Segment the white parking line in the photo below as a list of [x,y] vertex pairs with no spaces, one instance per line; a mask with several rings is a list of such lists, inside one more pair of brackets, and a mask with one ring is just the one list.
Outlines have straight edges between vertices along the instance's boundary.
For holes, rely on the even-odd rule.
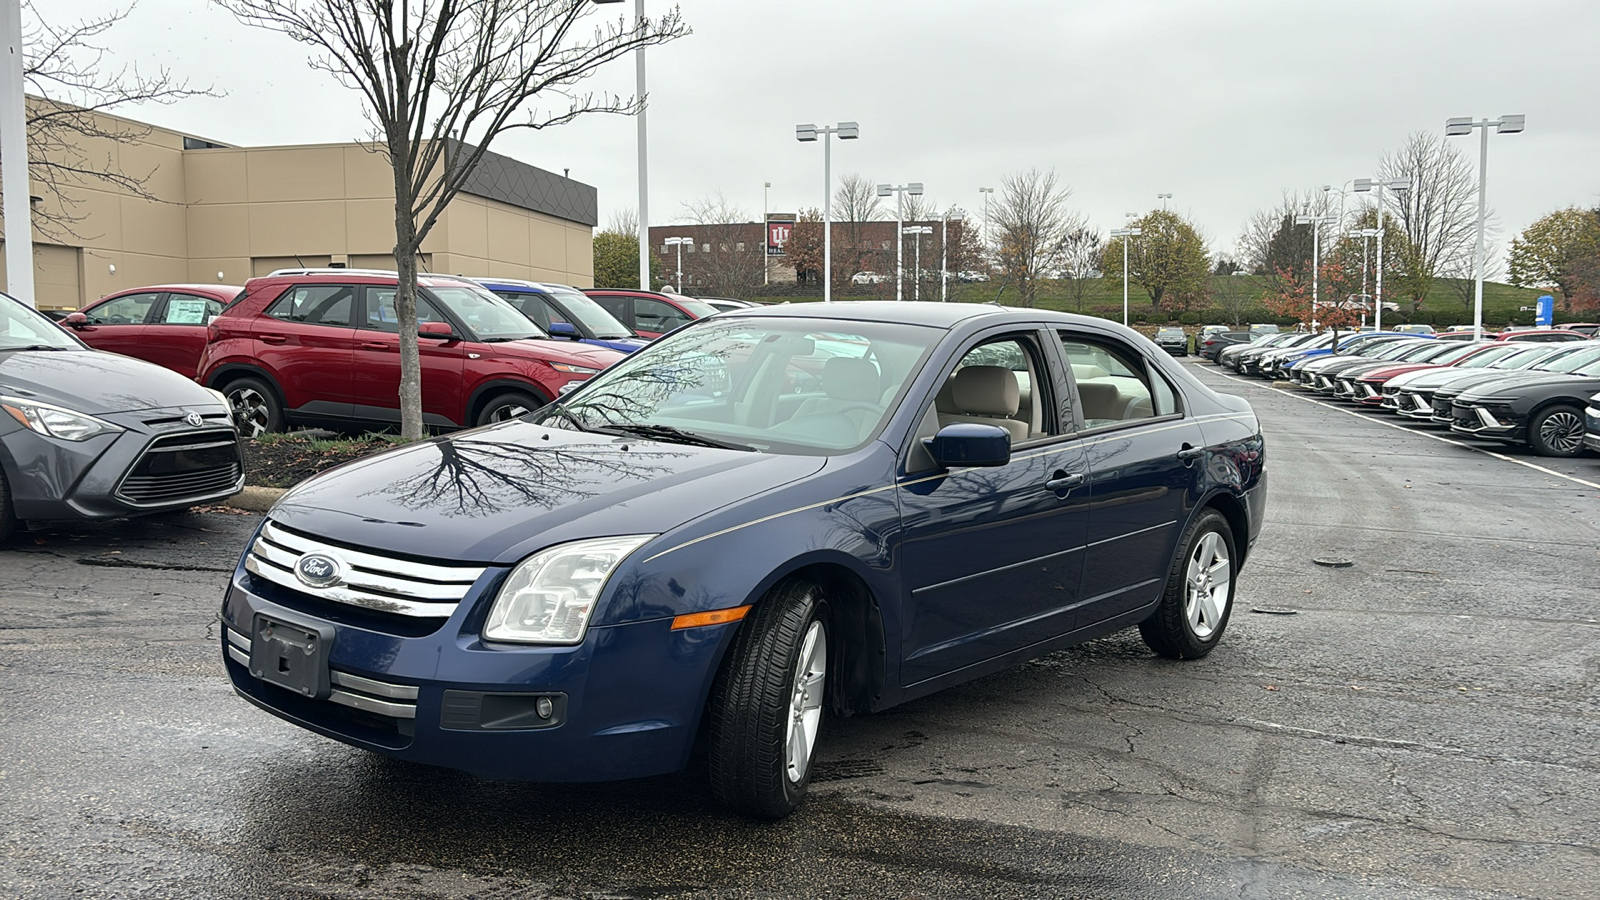
[[1526,467],[1544,474],[1570,481],[1600,491],[1600,484],[1550,469],[1530,462],[1448,438],[1410,428],[1353,410],[1344,409],[1308,396],[1304,396],[1276,386],[1276,382],[1270,385],[1263,385],[1242,377],[1221,372],[1220,367],[1216,371],[1206,370],[1216,375],[1256,387],[1274,391],[1280,395],[1290,397],[1370,422],[1475,452],[1482,453],[1494,458]]

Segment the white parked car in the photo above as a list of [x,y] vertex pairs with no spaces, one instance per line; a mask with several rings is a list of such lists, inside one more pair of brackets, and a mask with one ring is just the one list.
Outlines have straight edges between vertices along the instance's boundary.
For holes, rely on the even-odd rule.
[[888,277],[872,271],[863,271],[854,274],[851,278],[852,284],[863,285],[874,285],[883,283],[887,281]]

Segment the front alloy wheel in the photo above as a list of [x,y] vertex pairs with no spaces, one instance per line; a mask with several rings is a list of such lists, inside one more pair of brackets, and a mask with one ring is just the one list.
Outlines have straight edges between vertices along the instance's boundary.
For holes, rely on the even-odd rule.
[[1582,412],[1572,407],[1558,406],[1542,412],[1530,425],[1530,443],[1535,451],[1544,456],[1569,457],[1576,456],[1583,450],[1584,428]]

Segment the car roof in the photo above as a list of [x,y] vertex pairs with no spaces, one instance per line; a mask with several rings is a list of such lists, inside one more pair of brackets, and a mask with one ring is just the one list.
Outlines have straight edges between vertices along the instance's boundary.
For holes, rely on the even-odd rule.
[[545,282],[537,282],[528,280],[509,278],[469,276],[470,280],[485,286],[493,285],[500,287],[526,288],[532,291],[548,291],[562,290],[579,293],[577,288],[564,284]]
[[1049,310],[1016,308],[983,303],[944,303],[928,301],[845,301],[831,303],[813,302],[791,303],[733,310],[719,314],[718,319],[773,316],[814,318],[822,320],[867,321],[921,325],[948,329],[963,322],[990,317],[1000,320],[1039,320],[1071,324],[1114,325],[1109,320]]
[[189,291],[225,294],[230,296],[238,293],[244,287],[236,285],[215,283],[171,283],[138,287],[123,289],[106,295],[103,299],[133,293],[153,291]]
[[[276,270],[266,275],[251,278],[246,286],[264,282],[279,281],[295,281],[309,283],[322,283],[393,284],[397,282],[397,275],[394,271],[350,268],[306,268]],[[417,273],[417,284],[424,287],[439,287],[448,285],[477,284],[473,280],[465,277],[440,273]]]

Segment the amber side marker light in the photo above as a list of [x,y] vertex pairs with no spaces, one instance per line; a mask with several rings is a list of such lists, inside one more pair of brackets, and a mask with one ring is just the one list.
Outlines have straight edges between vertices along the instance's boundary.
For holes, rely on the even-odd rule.
[[672,630],[679,630],[710,625],[720,624],[742,620],[752,607],[750,605],[678,616],[673,619]]

